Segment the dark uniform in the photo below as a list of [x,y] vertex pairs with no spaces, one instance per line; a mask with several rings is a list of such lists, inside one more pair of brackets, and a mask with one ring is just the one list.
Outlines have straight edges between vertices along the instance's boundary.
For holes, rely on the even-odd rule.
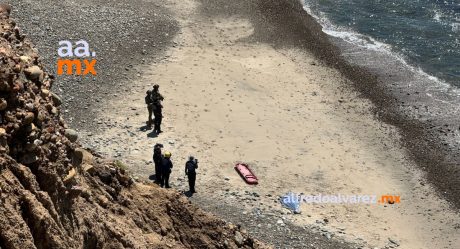
[[185,174],[187,175],[189,184],[189,191],[192,193],[196,193],[195,189],[196,175],[196,170],[198,167],[198,160],[193,157],[190,157],[188,161],[186,162],[185,167]]
[[158,134],[162,132],[161,130],[162,114],[162,106],[160,101],[157,101],[156,105],[155,103],[153,108],[154,120],[154,131]]
[[155,167],[155,182],[159,184],[162,182],[161,172],[160,170],[163,157],[161,152],[161,148],[162,146],[160,144],[156,144],[154,147],[153,154],[153,160]]
[[171,162],[170,158],[166,157],[165,156],[162,160],[160,171],[161,171],[161,180],[160,185],[161,187],[170,188],[169,183],[169,179],[173,166],[172,162]]
[[152,91],[150,90],[148,90],[146,94],[147,94],[145,98],[145,103],[147,104],[148,112],[148,116],[147,127],[149,127],[150,128],[152,124],[152,118],[153,108],[152,97],[151,95]]
[[157,133],[161,133],[162,111],[163,105],[162,107],[161,102],[162,100],[163,102],[164,98],[159,92],[159,87],[158,85],[154,85],[153,90],[151,94],[151,103],[153,103],[153,113],[155,118],[154,123],[154,131]]

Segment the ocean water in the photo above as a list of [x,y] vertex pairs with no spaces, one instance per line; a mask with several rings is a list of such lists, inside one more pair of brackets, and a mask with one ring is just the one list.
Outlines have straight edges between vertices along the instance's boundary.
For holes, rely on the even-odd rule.
[[398,113],[407,120],[418,120],[428,125],[441,142],[452,150],[460,151],[460,0],[447,0],[443,1],[431,0],[304,0],[304,9],[322,25],[324,32],[330,36],[330,40],[341,49],[343,57],[352,63],[366,68],[380,78],[391,98],[397,100],[397,108],[394,113]]
[[331,0],[305,0],[305,9],[319,20],[323,27],[325,32],[332,36],[339,37],[348,42],[353,44],[386,53],[390,52],[413,67],[429,75],[456,87],[460,87],[460,0]]

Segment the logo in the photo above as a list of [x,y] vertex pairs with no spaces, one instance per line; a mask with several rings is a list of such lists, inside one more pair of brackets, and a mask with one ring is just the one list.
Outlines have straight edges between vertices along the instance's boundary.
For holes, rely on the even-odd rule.
[[288,193],[282,197],[282,203],[300,204],[302,202],[309,203],[307,204],[322,203],[354,204],[397,204],[401,203],[401,196],[397,195],[379,195],[381,196],[373,195],[344,195],[340,194],[336,195],[325,195],[321,194],[313,195],[306,195],[300,194]]
[[[59,42],[58,54],[61,58],[57,60],[57,74],[60,75],[64,74],[64,67],[66,75],[86,75],[88,74],[97,75],[95,67],[97,60],[95,59],[82,59],[85,58],[89,58],[97,56],[95,52],[90,52],[89,45],[86,41],[82,40],[75,42],[75,48],[71,41],[64,40]],[[66,57],[70,59],[62,59]]]
[[378,203],[383,204],[387,204],[385,203],[391,204],[400,203],[400,196],[394,195],[382,195],[378,201]]

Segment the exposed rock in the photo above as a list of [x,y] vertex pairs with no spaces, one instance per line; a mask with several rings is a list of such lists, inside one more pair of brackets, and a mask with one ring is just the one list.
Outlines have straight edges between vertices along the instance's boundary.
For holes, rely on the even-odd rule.
[[400,242],[397,240],[392,238],[388,238],[389,242],[397,246],[400,246]]
[[77,141],[78,137],[78,133],[75,130],[71,129],[65,129],[65,137],[69,139],[72,143],[73,142]]
[[7,101],[3,99],[0,99],[0,111],[6,110],[7,106]]
[[7,17],[9,16],[11,12],[11,8],[8,4],[2,3],[0,5],[0,15],[6,15]]
[[20,61],[27,64],[27,63],[31,62],[32,58],[29,56],[20,56],[19,59],[20,57]]
[[82,169],[85,173],[86,172],[90,174],[92,174],[96,171],[95,170],[94,166],[93,166],[89,164],[84,164],[82,165]]
[[45,94],[47,94],[51,93],[52,99],[55,106],[60,106],[62,104],[62,100],[58,95],[53,92],[46,91],[44,92],[42,91],[43,94],[47,93]]
[[34,122],[35,117],[34,113],[30,112],[28,112],[25,117],[24,120],[24,124],[27,125],[32,124],[33,120]]
[[99,195],[97,199],[99,204],[100,205],[105,208],[107,208],[108,204],[109,206],[109,202],[108,198],[103,195]]
[[42,69],[40,67],[36,66],[32,66],[24,70],[25,73],[28,78],[32,80],[43,80],[43,77],[44,73]]
[[26,164],[24,165],[28,165],[34,163],[38,161],[38,157],[34,154],[32,153],[28,153],[24,155],[23,155],[21,159],[21,163]]
[[75,166],[79,166],[83,164],[93,164],[93,155],[89,152],[81,148],[78,148],[74,150],[72,158],[72,164]]
[[237,245],[237,246],[241,247],[244,243],[244,239],[242,235],[239,231],[237,231],[235,232],[235,236],[234,238]]
[[71,181],[76,175],[76,170],[73,168],[72,168],[67,175],[63,180],[64,183],[67,183]]

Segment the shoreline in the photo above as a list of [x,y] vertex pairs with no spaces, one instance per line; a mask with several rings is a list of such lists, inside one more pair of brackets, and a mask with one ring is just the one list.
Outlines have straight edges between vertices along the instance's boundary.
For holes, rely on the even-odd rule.
[[[455,126],[454,118],[448,121],[440,119],[440,122],[450,122],[445,125],[433,120],[428,120],[424,122],[417,120],[400,110],[401,105],[405,106],[418,105],[416,100],[408,98],[405,92],[397,94],[387,87],[384,83],[391,82],[388,77],[384,77],[383,73],[379,75],[370,72],[365,68],[353,64],[344,59],[339,48],[332,43],[330,39],[338,39],[323,33],[321,25],[310,15],[304,10],[302,5],[295,0],[288,0],[284,6],[278,9],[292,9],[291,13],[295,13],[290,23],[280,29],[298,26],[294,32],[302,34],[302,26],[306,31],[305,38],[295,45],[312,51],[319,60],[324,61],[327,65],[337,69],[352,82],[352,86],[375,105],[374,113],[381,121],[399,128],[403,137],[402,140],[411,157],[423,171],[427,173],[427,178],[430,183],[437,188],[438,193],[448,200],[456,209],[460,210],[460,169],[458,165],[460,158],[460,147],[452,141],[456,135],[454,131],[459,128]],[[280,17],[284,14],[267,11],[267,15]],[[274,25],[279,22],[279,18],[274,18]],[[300,24],[295,18],[300,19]],[[264,7],[270,9],[272,7]]]

